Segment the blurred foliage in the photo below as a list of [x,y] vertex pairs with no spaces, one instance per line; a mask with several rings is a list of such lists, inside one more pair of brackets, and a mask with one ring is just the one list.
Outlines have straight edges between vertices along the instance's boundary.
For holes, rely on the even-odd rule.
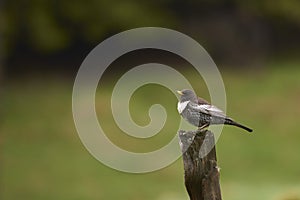
[[[222,10],[231,12],[232,10],[245,11],[253,15],[261,16],[276,21],[285,22],[300,26],[300,2],[297,0],[291,0],[287,1],[283,0],[276,1],[268,0],[259,0],[247,1],[229,0],[223,1],[215,0],[211,1],[205,0],[200,1],[192,0],[185,1],[173,0],[154,1],[120,0],[111,1],[107,0],[76,0],[72,1],[62,0],[33,0],[27,1],[11,0],[7,0],[2,3],[0,15],[1,30],[3,33],[3,40],[7,55],[9,54],[21,43],[38,51],[45,52],[50,52],[59,51],[70,47],[79,41],[87,43],[93,43],[98,42],[113,32],[130,28],[145,26],[181,27],[182,31],[189,24],[187,16],[198,16],[202,19],[207,17],[207,13],[213,12],[216,8],[221,8],[216,12],[220,12],[220,18],[222,18]],[[196,29],[198,24],[194,24]]]
[[241,1],[236,1],[237,3],[240,2],[239,6],[240,6],[245,9],[246,9],[250,8],[253,12],[257,14],[266,16],[275,20],[282,19],[300,25],[300,1],[296,0],[287,0],[289,1],[281,0],[277,1],[267,0],[259,1],[261,0],[254,0],[252,1],[245,1],[241,3]]
[[172,23],[172,18],[170,14],[163,9],[164,2],[155,2],[149,1],[141,3],[137,1],[126,1],[118,0],[114,1],[104,0],[87,0],[62,1],[52,0],[33,0],[29,1],[9,0],[4,3],[1,12],[3,35],[6,48],[11,50],[15,48],[20,39],[27,39],[22,41],[26,45],[31,46],[35,49],[42,51],[55,51],[66,48],[78,40],[83,40],[83,42],[94,42],[100,40],[112,31],[130,27],[135,27],[149,25],[161,25],[164,23]]

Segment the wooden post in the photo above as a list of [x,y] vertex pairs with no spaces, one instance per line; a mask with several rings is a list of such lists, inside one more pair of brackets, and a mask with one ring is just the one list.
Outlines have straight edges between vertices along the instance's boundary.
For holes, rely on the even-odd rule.
[[217,164],[214,136],[212,132],[207,130],[199,131],[185,131],[181,130],[177,133],[179,134],[180,146],[183,154],[183,158],[185,183],[186,188],[190,198],[190,200],[221,200],[221,193],[219,181],[219,168]]

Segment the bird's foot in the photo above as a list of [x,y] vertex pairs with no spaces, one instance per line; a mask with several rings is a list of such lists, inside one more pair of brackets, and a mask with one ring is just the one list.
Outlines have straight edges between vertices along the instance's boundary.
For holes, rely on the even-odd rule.
[[201,131],[209,126],[209,124],[205,124],[199,127],[198,128],[199,131]]

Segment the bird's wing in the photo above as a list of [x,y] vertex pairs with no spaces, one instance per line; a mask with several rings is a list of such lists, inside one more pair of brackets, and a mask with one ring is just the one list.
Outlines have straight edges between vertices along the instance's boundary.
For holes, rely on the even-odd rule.
[[198,97],[198,104],[201,105],[205,104],[209,104],[209,102],[202,98]]
[[226,116],[224,112],[215,106],[208,104],[204,104],[198,105],[194,104],[190,106],[194,107],[193,108],[199,112],[201,112],[209,115],[214,116],[225,118],[226,118]]

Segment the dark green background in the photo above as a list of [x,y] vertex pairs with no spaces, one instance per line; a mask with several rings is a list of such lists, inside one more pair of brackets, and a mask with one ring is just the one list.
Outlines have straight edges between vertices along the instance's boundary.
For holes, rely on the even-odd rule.
[[[221,188],[224,199],[237,200],[300,200],[299,118],[300,82],[299,38],[300,32],[300,2],[296,0],[262,1],[240,1],[234,0],[218,1],[170,0],[142,2],[138,1],[115,1],[77,0],[73,1],[39,0],[22,1],[16,0],[7,0],[0,3],[1,58],[0,119],[0,200],[37,199],[136,199],[167,200],[188,199],[184,185],[182,159],[159,171],[145,174],[129,174],[116,171],[103,165],[92,157],[81,143],[74,126],[72,115],[72,88],[76,73],[82,61],[92,48],[109,36],[128,29],[146,26],[157,26],[175,29],[193,37],[205,48],[215,61],[223,77],[227,96],[227,114],[254,129],[252,135],[233,127],[225,127],[217,145],[218,162],[221,169]],[[111,117],[110,102],[111,90],[117,78],[129,69],[139,64],[150,62],[164,63],[179,70],[192,84],[198,95],[210,99],[204,82],[195,73],[189,64],[175,55],[163,51],[145,50],[132,52],[119,59],[110,66],[98,89],[96,97],[96,107],[98,116],[104,128],[111,131],[108,137],[117,145],[128,150],[144,152],[164,146],[175,135],[179,116],[176,110],[176,97],[165,88],[154,85],[147,85],[137,90],[132,98],[130,106],[132,116],[136,123],[143,125],[149,123],[148,112],[149,106],[155,103],[160,103],[165,106],[168,116],[167,124],[159,134],[152,138],[145,140],[130,138],[120,131]]]

